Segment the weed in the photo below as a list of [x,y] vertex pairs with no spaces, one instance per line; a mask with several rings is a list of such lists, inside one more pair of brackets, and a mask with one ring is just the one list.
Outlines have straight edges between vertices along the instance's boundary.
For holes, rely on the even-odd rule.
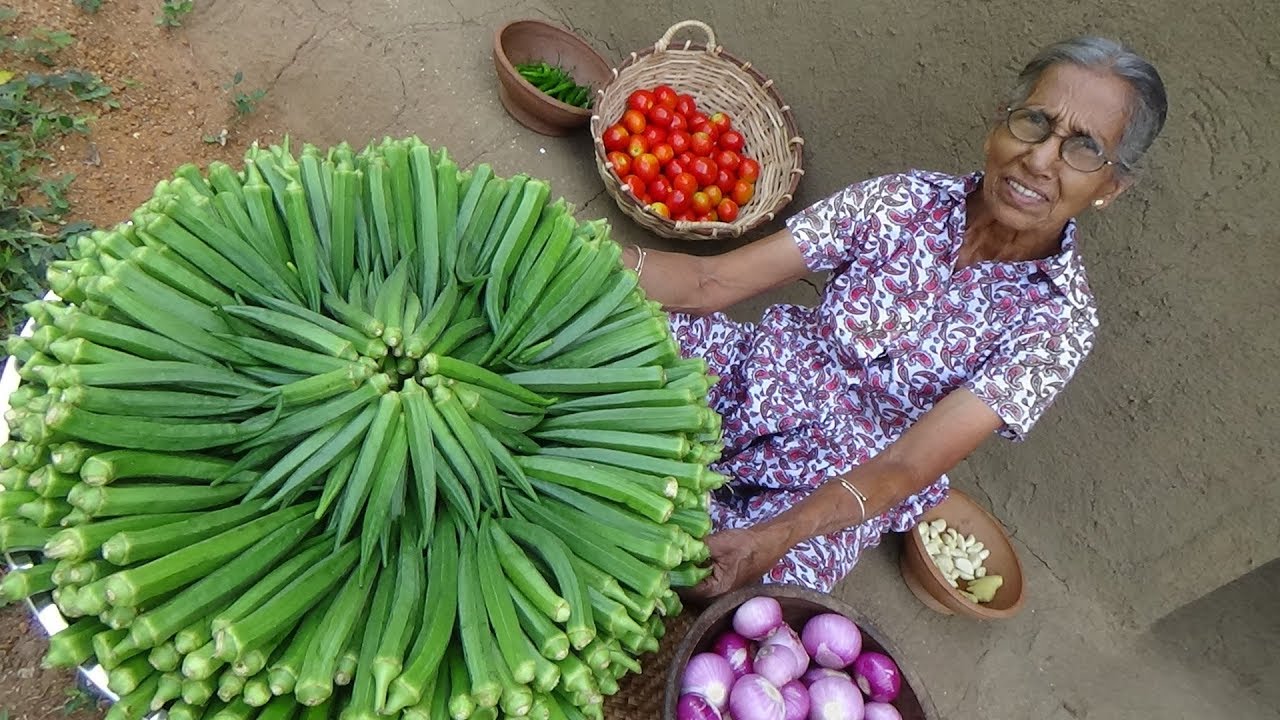
[[88,13],[96,13],[101,8],[102,0],[74,0],[74,4],[82,10]]
[[[89,229],[86,223],[65,224],[70,207],[65,194],[74,176],[47,177],[40,172],[40,165],[51,158],[43,148],[67,135],[87,133],[92,116],[80,111],[79,105],[88,101],[118,108],[109,88],[93,74],[78,70],[60,70],[47,73],[0,71],[0,335],[6,334],[20,322],[20,305],[43,295],[43,270],[49,262],[66,257],[65,238]],[[43,63],[52,52],[69,44],[70,34],[45,31],[29,37],[6,37],[4,49]]]
[[156,19],[156,25],[172,28],[181,26],[183,18],[193,10],[194,4],[193,0],[163,0],[160,14]]
[[[30,37],[0,37],[0,52],[12,52],[20,56],[30,58],[46,66],[52,66],[56,63],[52,56],[74,43],[75,39],[73,35],[66,31],[55,31],[44,28],[38,28],[33,30]],[[10,19],[13,15],[6,17],[0,17],[0,20]]]
[[91,710],[97,707],[98,703],[98,699],[79,685],[66,691],[67,699],[62,709],[64,715],[70,715],[80,710]]
[[223,86],[224,90],[235,91],[232,96],[231,102],[238,116],[247,116],[255,111],[259,103],[267,94],[266,89],[258,89],[248,92],[236,89],[244,80],[242,71],[237,71],[229,84]]

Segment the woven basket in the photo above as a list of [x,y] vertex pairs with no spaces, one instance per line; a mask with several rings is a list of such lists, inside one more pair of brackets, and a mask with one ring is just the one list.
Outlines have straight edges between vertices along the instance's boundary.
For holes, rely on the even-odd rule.
[[[653,47],[632,55],[614,72],[614,79],[599,91],[590,125],[594,141],[597,167],[604,184],[623,211],[643,227],[665,238],[699,240],[737,237],[773,219],[793,198],[803,171],[802,154],[803,140],[799,135],[794,117],[773,86],[773,81],[718,46],[712,29],[701,21],[689,20],[674,24]],[[666,83],[680,93],[692,94],[701,109],[730,113],[736,129],[746,138],[745,152],[761,164],[754,198],[742,208],[735,222],[686,222],[670,220],[649,212],[612,170],[602,139],[605,130],[621,116],[633,91]],[[686,28],[696,28],[707,36],[704,44],[687,41],[677,47],[672,46],[673,35]]]

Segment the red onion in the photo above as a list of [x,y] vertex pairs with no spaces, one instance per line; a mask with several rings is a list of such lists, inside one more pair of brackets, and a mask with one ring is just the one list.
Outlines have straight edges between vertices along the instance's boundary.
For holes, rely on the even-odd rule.
[[853,664],[854,676],[858,686],[869,699],[876,702],[891,702],[899,694],[901,683],[900,671],[892,659],[882,653],[868,651],[860,654]]
[[782,609],[777,600],[768,596],[756,596],[743,603],[735,612],[733,619],[733,627],[736,632],[745,637],[752,640],[759,640],[767,636],[774,630],[783,624]]
[[852,663],[861,651],[862,643],[861,633],[856,624],[844,616],[836,613],[826,613],[812,617],[804,626],[802,638],[804,647],[818,664],[825,667],[838,669],[846,667]]
[[797,657],[797,677],[810,666],[810,657],[799,635],[788,625],[782,625],[762,641],[762,645],[781,645],[787,647]]
[[734,720],[785,720],[785,704],[781,692],[765,678],[756,674],[748,674],[737,680],[733,686],[730,698],[730,714]]
[[734,682],[733,670],[726,659],[716,653],[706,652],[693,656],[686,666],[683,674],[681,694],[693,693],[702,696],[718,709],[722,709],[727,703],[730,689]]
[[735,680],[745,675],[753,672],[752,650],[750,641],[741,635],[731,630],[725,632],[718,636],[713,645],[713,651],[725,658],[733,669]]
[[689,693],[680,696],[677,706],[676,714],[677,720],[722,720],[722,716],[719,710],[700,695]]
[[901,715],[892,705],[885,703],[871,702],[865,704],[865,709],[864,720],[903,720]]
[[798,659],[791,650],[782,645],[763,645],[757,653],[754,659],[755,674],[762,676],[774,685],[779,687],[797,678],[802,669],[799,665]]
[[864,720],[864,701],[861,693],[851,682],[837,677],[826,677],[818,680],[809,686],[810,706],[809,720]]
[[807,686],[820,679],[826,677],[837,677],[852,682],[852,678],[846,673],[842,671],[818,666],[810,668],[801,678],[801,681]]
[[784,701],[784,720],[807,720],[810,708],[810,700],[807,688],[799,680],[794,680],[780,687],[780,691]]

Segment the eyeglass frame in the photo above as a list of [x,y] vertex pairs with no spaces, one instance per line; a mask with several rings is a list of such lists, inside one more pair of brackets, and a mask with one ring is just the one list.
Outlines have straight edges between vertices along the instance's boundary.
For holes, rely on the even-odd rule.
[[[1112,160],[1099,150],[1098,157],[1102,159],[1102,164],[1091,170],[1084,170],[1073,165],[1066,157],[1066,142],[1078,138],[1084,138],[1096,144],[1096,140],[1089,135],[1077,134],[1066,136],[1060,135],[1054,131],[1052,119],[1044,112],[1025,107],[1004,107],[1005,113],[1004,124],[1010,135],[1020,142],[1032,145],[1037,145],[1046,141],[1052,136],[1057,136],[1063,140],[1059,145],[1059,158],[1069,167],[1078,172],[1089,174],[1097,172],[1108,166],[1115,166],[1122,169],[1128,169],[1127,165],[1122,162]],[[1028,140],[1021,137],[1014,131],[1012,124],[1012,118],[1014,114],[1023,111],[1040,115],[1049,121],[1049,127],[1045,135],[1036,140]]]

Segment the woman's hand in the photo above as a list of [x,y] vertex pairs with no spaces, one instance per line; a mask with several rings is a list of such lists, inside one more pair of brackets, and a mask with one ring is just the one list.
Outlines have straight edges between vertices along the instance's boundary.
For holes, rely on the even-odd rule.
[[695,598],[710,599],[726,594],[740,587],[757,582],[775,565],[788,550],[788,546],[778,541],[778,535],[766,526],[757,526],[751,528],[725,530],[708,536],[705,541],[710,552],[712,573],[694,588],[691,593]]

